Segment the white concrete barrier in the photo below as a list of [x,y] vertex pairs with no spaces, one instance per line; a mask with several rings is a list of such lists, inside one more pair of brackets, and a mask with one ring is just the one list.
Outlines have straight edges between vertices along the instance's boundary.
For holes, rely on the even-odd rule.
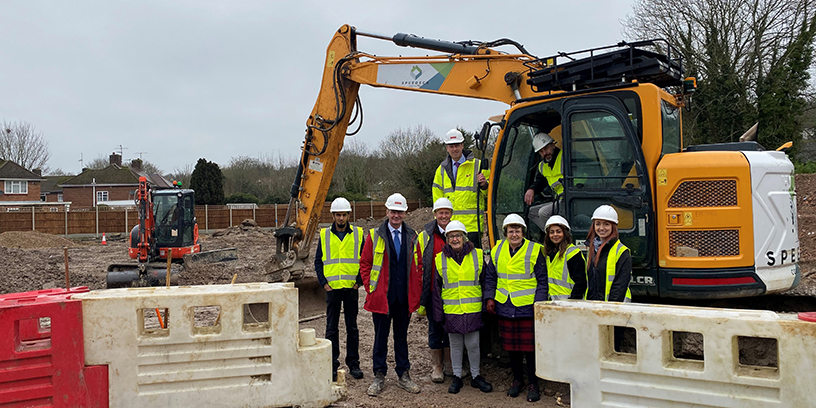
[[[538,302],[535,307],[536,371],[539,378],[570,383],[572,407],[672,407],[725,407],[742,408],[765,407],[815,407],[816,400],[816,324],[798,320],[797,315],[781,315],[766,311],[660,306],[584,301]],[[628,341],[615,351],[615,325],[635,333],[636,345]]]
[[346,389],[331,382],[331,343],[324,339],[316,339],[308,344],[299,344],[297,291],[292,283],[253,283],[249,284],[118,289],[97,291],[74,297],[82,300],[85,355],[86,364],[107,364],[109,368],[110,407],[280,407],[285,406],[322,407],[336,401]]

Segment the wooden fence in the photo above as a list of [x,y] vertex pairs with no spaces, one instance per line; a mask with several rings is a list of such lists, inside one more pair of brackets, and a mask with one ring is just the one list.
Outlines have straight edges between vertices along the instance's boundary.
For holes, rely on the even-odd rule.
[[[139,221],[136,209],[117,209],[104,207],[88,208],[72,208],[68,211],[54,212],[47,208],[31,207],[12,212],[0,212],[0,233],[8,231],[36,231],[44,233],[60,235],[116,233],[128,233]],[[253,209],[232,209],[227,206],[203,205],[194,207],[199,228],[203,230],[221,229],[240,224],[244,219],[253,219],[261,227],[279,228],[282,224],[289,205],[259,205]],[[378,219],[385,216],[384,202],[352,202],[351,220],[371,217]],[[320,223],[331,223],[330,202],[326,202],[323,207]],[[419,199],[409,203],[409,212],[422,206]]]

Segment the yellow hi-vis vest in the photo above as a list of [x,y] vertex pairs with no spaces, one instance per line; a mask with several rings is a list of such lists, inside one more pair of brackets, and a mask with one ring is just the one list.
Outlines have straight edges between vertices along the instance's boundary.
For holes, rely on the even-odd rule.
[[574,285],[574,281],[570,278],[567,263],[571,259],[575,256],[579,256],[583,257],[580,250],[574,245],[570,244],[567,248],[563,257],[559,252],[551,261],[548,255],[546,259],[547,263],[549,294],[552,300],[568,299],[571,294]]
[[419,233],[418,241],[420,246],[420,250],[424,255],[425,253],[426,248],[430,241],[430,237],[424,229],[423,231]]
[[[607,256],[606,269],[605,300],[608,301],[611,287],[615,277],[616,267],[617,262],[624,253],[630,249],[627,247],[618,240],[613,248],[611,248]],[[624,302],[631,302],[631,293],[627,282],[627,287]],[[587,269],[589,266],[589,261],[587,264]],[[583,298],[586,299],[586,294]]]
[[[379,278],[379,275],[382,269],[386,248],[386,240],[381,237],[377,234],[377,228],[372,228],[369,232],[373,246],[373,256],[372,265],[370,273],[369,285],[370,289],[369,293],[372,293],[376,290]],[[418,256],[418,251],[415,250],[417,242],[417,236],[415,235],[411,238],[410,249],[411,255],[410,260],[411,262],[408,266],[407,273],[410,274],[411,270],[419,263]],[[406,245],[406,243],[402,243],[402,245]]]
[[[487,207],[487,190],[477,194],[479,188],[477,175],[480,171],[481,160],[477,159],[470,159],[461,164],[456,174],[455,186],[441,164],[437,170],[433,181],[432,190],[434,202],[441,197],[446,197],[452,202],[454,210],[451,220],[457,220],[463,223],[468,232],[478,232],[477,215],[477,195],[481,196],[478,207],[483,213]],[[489,177],[489,170],[485,169],[482,172],[485,177]],[[452,167],[456,171],[456,166]],[[480,219],[485,220],[484,216]]]
[[359,273],[360,249],[361,240],[364,238],[364,232],[362,228],[350,225],[351,229],[341,241],[336,235],[331,232],[331,228],[326,228],[321,231],[320,236],[320,241],[322,253],[322,259],[324,267],[323,273],[331,289],[352,288],[356,282],[357,277]]
[[539,244],[525,239],[523,244],[513,256],[510,255],[509,243],[505,240],[500,240],[491,252],[498,277],[495,301],[504,304],[509,298],[514,306],[518,307],[530,305],[534,303],[537,281],[533,269],[538,257],[543,251],[543,247]]
[[562,163],[562,155],[563,151],[559,151],[557,156],[555,158],[555,163],[551,169],[548,163],[542,160],[538,166],[539,173],[546,178],[549,185],[556,194],[562,194],[564,189],[560,180],[563,176],[561,167]]
[[435,258],[436,269],[442,278],[442,284],[441,295],[444,313],[458,315],[482,312],[482,290],[479,279],[482,272],[483,254],[482,249],[473,249],[469,255],[464,258],[461,265],[446,256],[442,251]]

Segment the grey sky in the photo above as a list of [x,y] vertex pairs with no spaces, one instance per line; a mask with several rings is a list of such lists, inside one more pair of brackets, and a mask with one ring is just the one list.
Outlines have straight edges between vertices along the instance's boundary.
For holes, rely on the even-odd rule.
[[[346,23],[367,31],[391,35],[401,32],[454,41],[471,39],[485,41],[506,37],[522,43],[530,52],[540,56],[615,43],[623,39],[620,22],[631,10],[631,0],[554,2],[546,1],[354,1],[336,2],[314,1],[130,1],[26,1],[0,3],[0,120],[29,122],[49,140],[52,156],[48,166],[76,174],[80,169],[80,153],[87,162],[125,145],[124,160],[138,157],[138,152],[148,152],[142,157],[169,173],[203,157],[225,167],[233,156],[298,157],[306,122],[317,96],[325,49],[335,30]],[[366,120],[356,139],[374,148],[393,129],[425,124],[439,136],[455,125],[474,130],[488,117],[503,112],[506,106],[500,103],[364,87],[360,91]],[[361,38],[358,42],[359,50],[381,55],[424,55],[424,51],[399,47],[383,41]]]

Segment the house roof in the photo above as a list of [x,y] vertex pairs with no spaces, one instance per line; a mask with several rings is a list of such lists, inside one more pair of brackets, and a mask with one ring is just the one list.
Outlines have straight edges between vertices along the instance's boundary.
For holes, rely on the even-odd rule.
[[152,181],[152,183],[155,187],[160,189],[173,188],[172,182],[169,181],[162,176],[158,174],[151,174],[141,173],[147,176],[148,180]]
[[98,184],[113,184],[138,185],[138,176],[127,167],[122,167],[115,165],[110,165],[102,169],[86,169],[81,173],[61,183],[60,186],[72,186]]
[[62,188],[60,184],[75,176],[69,175],[61,175],[59,176],[45,176],[40,188],[42,194],[54,193],[58,193],[62,192]]
[[126,166],[122,167],[114,164],[101,169],[87,169],[78,175],[63,181],[58,184],[60,187],[81,186],[95,184],[109,185],[113,184],[120,185],[129,185],[138,186],[139,178],[146,177],[150,185],[159,188],[172,188],[172,183],[168,182],[165,178],[157,174],[149,174],[142,172],[138,172]]
[[14,179],[37,180],[42,180],[42,177],[9,160],[0,160],[0,179]]

